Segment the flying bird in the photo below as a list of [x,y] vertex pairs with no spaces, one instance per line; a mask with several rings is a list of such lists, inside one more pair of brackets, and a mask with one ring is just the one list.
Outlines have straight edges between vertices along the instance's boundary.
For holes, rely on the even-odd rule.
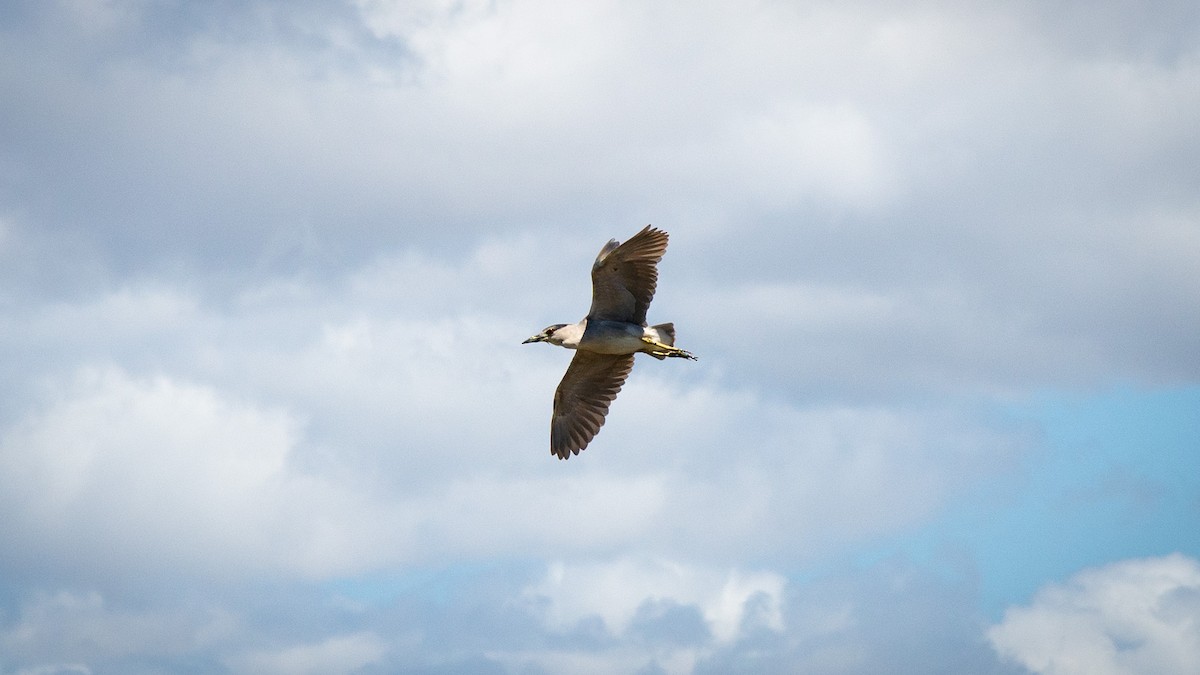
[[690,352],[674,347],[675,331],[672,322],[647,326],[646,313],[655,293],[658,275],[657,265],[666,251],[668,233],[648,226],[622,244],[613,238],[601,249],[592,267],[592,304],[586,317],[576,324],[552,324],[522,343],[543,342],[577,350],[554,395],[551,429],[551,453],[564,460],[585,449],[603,425],[610,406],[631,371],[636,352],[646,353],[660,360],[670,357],[697,360]]

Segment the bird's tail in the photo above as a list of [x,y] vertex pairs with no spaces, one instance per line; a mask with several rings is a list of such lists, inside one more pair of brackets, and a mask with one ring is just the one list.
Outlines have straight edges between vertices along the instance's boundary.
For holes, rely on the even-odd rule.
[[658,341],[669,346],[674,346],[675,338],[675,331],[673,323],[664,323],[650,327],[658,334],[657,339]]
[[[648,337],[664,345],[670,346],[674,346],[675,334],[673,323],[664,323],[648,327],[647,333],[649,333]],[[662,360],[666,358],[666,354],[661,351],[657,352],[651,349],[646,349],[645,352],[657,359]]]

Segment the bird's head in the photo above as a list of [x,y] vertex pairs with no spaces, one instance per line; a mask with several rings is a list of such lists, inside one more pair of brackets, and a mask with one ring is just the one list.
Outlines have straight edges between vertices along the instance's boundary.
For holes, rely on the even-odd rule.
[[563,342],[563,337],[558,335],[558,331],[569,324],[555,324],[547,327],[537,334],[523,341],[523,344],[538,342],[548,342],[555,345],[561,346]]

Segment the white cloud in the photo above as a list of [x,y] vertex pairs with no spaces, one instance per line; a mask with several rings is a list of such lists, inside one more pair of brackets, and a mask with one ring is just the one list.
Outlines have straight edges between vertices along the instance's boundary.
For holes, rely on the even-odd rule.
[[1128,560],[1082,571],[1063,584],[1052,584],[1039,591],[1028,606],[1008,608],[1002,622],[988,630],[989,641],[1000,654],[1037,673],[1048,675],[1133,675],[1148,673],[1183,675],[1200,671],[1200,562],[1177,553],[1165,557]]
[[[153,551],[159,558],[237,576],[255,568],[307,575],[352,573],[397,563],[523,552],[596,556],[637,541],[652,541],[664,556],[722,555],[729,564],[749,545],[777,554],[815,556],[929,515],[972,480],[1011,469],[1017,446],[1007,434],[990,432],[952,410],[837,406],[803,407],[768,394],[722,387],[710,369],[672,362],[643,361],[617,402],[605,430],[585,455],[566,464],[549,460],[545,427],[551,395],[570,354],[518,342],[541,326],[472,297],[469,289],[524,271],[542,252],[540,245],[493,243],[457,266],[413,256],[384,259],[346,280],[325,286],[296,283],[251,289],[222,307],[207,305],[185,291],[155,285],[103,294],[91,302],[54,304],[11,325],[10,341],[57,355],[61,375],[0,439],[15,518],[7,528],[20,541],[116,564],[123,553]],[[800,295],[802,313],[849,315],[848,301],[834,293]],[[425,282],[439,289],[433,298],[411,290]],[[108,539],[130,545],[115,552],[103,548]],[[532,299],[499,299],[522,308]],[[86,335],[63,329],[88,324]],[[124,366],[95,366],[111,358]]]
[[[548,671],[598,673],[636,670],[652,664],[669,673],[692,673],[698,661],[743,637],[744,628],[784,631],[783,603],[786,581],[781,575],[768,571],[751,572],[695,565],[654,557],[623,557],[605,561],[575,562],[557,561],[550,563],[545,577],[521,590],[522,602],[541,616],[548,634],[558,636],[550,648],[535,650],[495,650],[488,655],[518,671],[533,664]],[[592,635],[598,644],[588,647],[572,648],[571,634]],[[642,634],[634,624],[646,620],[663,622],[649,634]],[[697,617],[705,626],[699,630],[688,618]],[[589,622],[595,619],[603,621],[600,628]]]
[[717,640],[728,642],[737,638],[747,601],[757,594],[765,595],[768,609],[767,625],[776,630],[783,630],[780,603],[785,584],[784,578],[772,572],[747,572],[699,567],[657,558],[623,558],[607,562],[581,563],[554,562],[543,580],[525,590],[526,595],[533,601],[548,600],[547,619],[553,625],[565,630],[588,616],[600,616],[613,634],[623,633],[639,608],[648,601],[669,601],[699,607]]
[[736,188],[761,207],[785,210],[817,194],[836,204],[867,210],[878,206],[890,196],[899,177],[891,175],[891,163],[878,130],[862,110],[848,103],[822,105],[799,101],[790,101],[732,123],[727,149],[730,174],[724,177],[727,188]]
[[346,487],[294,470],[288,461],[302,425],[282,411],[226,400],[216,390],[163,378],[137,379],[115,369],[85,370],[44,410],[8,431],[0,442],[0,499],[9,515],[2,526],[11,556],[29,563],[46,556],[68,574],[135,575],[184,570],[222,577],[232,571],[278,569],[307,573],[360,565],[359,557],[376,558],[374,535],[365,537],[361,523],[386,522],[402,533],[403,524]]

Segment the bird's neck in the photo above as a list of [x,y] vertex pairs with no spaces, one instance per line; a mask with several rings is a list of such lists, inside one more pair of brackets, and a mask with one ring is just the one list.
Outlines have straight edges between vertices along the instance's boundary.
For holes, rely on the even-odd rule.
[[583,336],[586,326],[586,318],[575,324],[570,324],[562,327],[555,333],[555,337],[560,339],[560,346],[571,349],[577,348]]

